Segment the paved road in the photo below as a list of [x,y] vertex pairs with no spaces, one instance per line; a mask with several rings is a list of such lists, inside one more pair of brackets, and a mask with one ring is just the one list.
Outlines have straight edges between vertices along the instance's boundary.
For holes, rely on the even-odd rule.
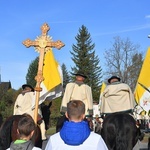
[[47,143],[47,141],[44,141],[43,143],[42,150],[44,150]]
[[43,141],[42,150],[45,150],[46,145],[50,136],[48,134],[47,138],[49,138],[45,141]]
[[138,141],[134,148],[132,149],[135,150],[147,150],[148,144],[144,142]]

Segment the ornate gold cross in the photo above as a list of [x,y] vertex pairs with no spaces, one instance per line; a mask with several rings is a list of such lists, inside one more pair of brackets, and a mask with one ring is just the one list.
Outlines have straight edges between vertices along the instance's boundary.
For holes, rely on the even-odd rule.
[[45,52],[49,50],[54,47],[55,48],[60,49],[65,45],[59,40],[55,42],[53,42],[51,37],[47,35],[48,32],[50,28],[47,23],[46,25],[46,23],[41,26],[41,28],[42,34],[38,37],[36,37],[38,38],[34,40],[36,41],[30,41],[32,40],[28,39],[24,41],[23,42],[23,46],[24,44],[27,48],[31,46],[35,47],[36,51],[37,51],[41,54],[39,54],[39,58],[38,71],[36,77],[35,76],[36,84],[35,90],[36,92],[36,102],[35,106],[34,119],[35,123],[37,123],[38,107],[39,103],[40,91],[42,91],[42,88],[40,86],[41,82],[44,80],[43,75],[43,63]]

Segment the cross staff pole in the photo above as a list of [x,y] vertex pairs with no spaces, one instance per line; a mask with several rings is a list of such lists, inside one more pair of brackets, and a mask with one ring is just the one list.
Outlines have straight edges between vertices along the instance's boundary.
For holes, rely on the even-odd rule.
[[24,41],[23,42],[23,46],[24,44],[27,48],[31,46],[35,47],[36,51],[38,51],[40,53],[39,56],[38,71],[36,77],[35,76],[36,84],[35,90],[36,92],[36,96],[34,116],[34,120],[37,125],[37,123],[38,109],[40,93],[42,90],[42,88],[40,86],[41,82],[44,80],[43,73],[43,64],[44,56],[46,52],[47,51],[54,47],[55,48],[60,49],[64,46],[65,46],[62,42],[58,40],[59,41],[53,42],[51,38],[51,36],[50,38],[47,34],[50,28],[49,29],[48,23],[47,25],[46,23],[41,26],[42,35],[41,35],[34,40],[36,41],[30,41],[32,40],[28,39]]

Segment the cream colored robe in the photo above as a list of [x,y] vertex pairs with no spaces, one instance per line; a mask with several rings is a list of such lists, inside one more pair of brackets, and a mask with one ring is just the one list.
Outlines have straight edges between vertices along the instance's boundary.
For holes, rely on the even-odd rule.
[[[33,109],[33,105],[35,105],[35,93],[33,92],[27,92],[24,94],[19,94],[15,102],[14,106],[14,110],[13,115],[21,115],[25,113],[26,113],[32,116],[33,119],[34,117],[34,110],[36,109]],[[38,113],[39,114],[40,114],[42,118],[41,106],[39,104]]]
[[86,109],[86,113],[84,114],[89,115],[93,115],[93,101],[91,87],[87,86],[89,85],[83,84],[79,86],[78,84],[74,83],[68,83],[66,87],[65,92],[63,97],[61,106],[60,111],[61,112],[65,112],[67,109],[67,103],[72,100],[80,100],[84,102]]
[[119,84],[112,84],[107,86],[102,94],[100,110],[102,114],[112,113],[117,112],[131,110],[135,109],[134,108],[135,102],[133,94],[130,88],[127,84],[121,83],[117,83]]
[[[35,104],[35,93],[33,92],[28,92],[24,94],[19,94],[15,102],[13,115],[21,115],[25,113],[26,113],[32,116],[33,120],[34,118],[34,113],[35,109],[32,109],[33,105],[34,102]],[[45,123],[42,119],[42,123],[40,125],[41,133],[43,141],[44,140],[46,139],[45,130]],[[42,114],[40,107],[40,105],[38,109],[38,114],[40,114],[42,118]]]
[[14,109],[14,113],[12,114],[17,115],[21,115],[25,113],[26,113],[32,116],[33,117],[34,116],[32,108],[32,104],[33,96],[34,92],[28,92],[24,94],[19,94],[15,102]]

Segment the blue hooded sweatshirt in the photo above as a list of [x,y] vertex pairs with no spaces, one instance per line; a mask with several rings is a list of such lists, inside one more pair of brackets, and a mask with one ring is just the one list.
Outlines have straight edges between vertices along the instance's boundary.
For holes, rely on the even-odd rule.
[[91,131],[89,127],[88,122],[84,121],[78,122],[67,121],[65,122],[64,123],[64,124],[61,130],[60,131],[60,136],[65,143],[65,144],[72,145],[79,145],[83,143],[89,136]]

